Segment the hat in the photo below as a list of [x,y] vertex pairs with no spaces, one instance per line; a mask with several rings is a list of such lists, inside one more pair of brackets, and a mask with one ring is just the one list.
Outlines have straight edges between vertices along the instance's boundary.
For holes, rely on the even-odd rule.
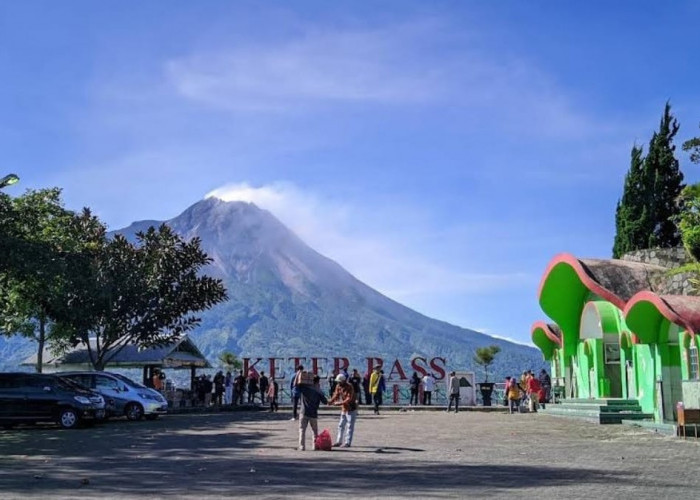
[[335,382],[340,383],[342,383],[346,381],[346,377],[344,374],[340,374],[336,376],[335,381]]

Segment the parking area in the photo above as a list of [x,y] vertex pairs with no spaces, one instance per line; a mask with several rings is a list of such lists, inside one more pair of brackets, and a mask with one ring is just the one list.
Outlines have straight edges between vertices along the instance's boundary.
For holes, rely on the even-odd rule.
[[[700,493],[700,476],[696,473],[700,455],[700,441],[685,441],[623,426],[601,426],[536,414],[410,412],[390,412],[377,416],[364,411],[359,417],[353,447],[329,452],[297,451],[297,422],[290,421],[288,413],[242,412],[166,416],[154,422],[114,421],[88,429],[62,430],[45,426],[26,427],[0,432],[0,489],[3,498],[90,498],[191,497],[220,498],[231,496],[349,498],[461,497],[584,498],[696,498]],[[323,411],[319,428],[330,428],[335,435],[336,412]]]

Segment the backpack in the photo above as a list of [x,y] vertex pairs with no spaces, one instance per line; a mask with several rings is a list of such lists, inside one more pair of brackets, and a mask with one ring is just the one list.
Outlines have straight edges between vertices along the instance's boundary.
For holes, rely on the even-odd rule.
[[322,451],[331,451],[332,447],[332,440],[330,432],[328,429],[324,429],[315,439],[315,449]]

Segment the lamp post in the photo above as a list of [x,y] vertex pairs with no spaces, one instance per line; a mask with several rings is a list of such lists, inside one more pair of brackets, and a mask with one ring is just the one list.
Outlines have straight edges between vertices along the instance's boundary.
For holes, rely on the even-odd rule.
[[14,174],[10,174],[0,179],[0,189],[4,188],[11,185],[15,184],[19,181],[19,177]]

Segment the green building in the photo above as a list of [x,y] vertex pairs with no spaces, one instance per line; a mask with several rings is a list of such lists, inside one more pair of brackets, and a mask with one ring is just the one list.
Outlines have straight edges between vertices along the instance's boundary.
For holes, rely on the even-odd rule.
[[658,422],[674,421],[676,404],[682,400],[688,408],[700,405],[695,395],[698,376],[698,355],[695,333],[700,327],[700,297],[662,293],[673,289],[675,281],[669,274],[669,268],[682,263],[668,258],[667,253],[681,254],[681,249],[638,251],[633,260],[579,259],[567,253],[556,255],[549,264],[541,280],[538,297],[541,308],[555,324],[539,321],[532,326],[532,340],[551,364],[553,385],[558,388],[565,399],[609,399],[636,400],[642,412]]

